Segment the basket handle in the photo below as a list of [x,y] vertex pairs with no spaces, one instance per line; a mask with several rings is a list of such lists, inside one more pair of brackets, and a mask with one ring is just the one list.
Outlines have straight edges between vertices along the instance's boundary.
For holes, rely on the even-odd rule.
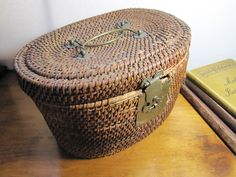
[[[68,40],[65,44],[65,47],[69,49],[74,48],[75,48],[77,52],[76,57],[83,58],[87,55],[85,48],[92,47],[96,47],[111,44],[115,42],[120,39],[123,35],[125,31],[129,31],[134,33],[133,37],[137,39],[142,38],[147,36],[147,33],[141,30],[135,31],[129,28],[128,27],[128,23],[127,21],[123,21],[116,24],[114,29],[105,32],[95,36],[89,39],[83,43],[76,39],[72,40]],[[116,38],[103,42],[104,43],[94,44],[92,43],[93,41],[99,38],[113,33],[117,33],[119,34]]]

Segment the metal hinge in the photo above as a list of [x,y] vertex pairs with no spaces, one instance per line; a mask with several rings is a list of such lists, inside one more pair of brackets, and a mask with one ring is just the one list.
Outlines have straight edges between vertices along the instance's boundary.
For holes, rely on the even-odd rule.
[[167,101],[167,97],[169,89],[170,81],[168,76],[163,76],[163,71],[159,71],[159,72],[154,75],[154,76],[150,78],[147,78],[142,82],[141,87],[142,91],[143,89],[143,94],[140,96],[138,106],[138,111],[136,123],[138,125],[146,122],[154,118],[163,110],[165,106]]

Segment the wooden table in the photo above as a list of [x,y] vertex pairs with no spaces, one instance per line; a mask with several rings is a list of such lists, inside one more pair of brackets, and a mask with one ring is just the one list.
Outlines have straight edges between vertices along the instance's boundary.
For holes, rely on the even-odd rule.
[[180,94],[173,111],[166,121],[157,130],[144,140],[125,150],[112,156],[91,160],[85,160],[75,159],[66,155],[58,149],[57,145],[41,114],[33,103],[20,89],[17,84],[14,72],[10,72],[0,80],[0,177],[67,177],[116,177],[173,177],[190,177],[194,176],[199,177],[236,177],[236,158],[183,97]]

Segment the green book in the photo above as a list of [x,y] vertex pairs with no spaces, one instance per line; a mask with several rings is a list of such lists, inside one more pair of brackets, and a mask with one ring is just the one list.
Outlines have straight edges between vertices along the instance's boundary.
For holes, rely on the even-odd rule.
[[232,60],[233,59],[228,59],[226,60],[225,60],[192,70],[187,73],[187,77],[191,80],[203,90],[219,104],[233,116],[236,118],[236,61]]

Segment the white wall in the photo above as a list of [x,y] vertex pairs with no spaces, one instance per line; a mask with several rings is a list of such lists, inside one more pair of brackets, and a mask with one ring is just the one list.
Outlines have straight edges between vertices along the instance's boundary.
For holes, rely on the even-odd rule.
[[79,20],[113,10],[131,7],[140,7],[158,9],[171,13],[184,20],[192,29],[192,40],[191,51],[188,69],[194,68],[226,58],[236,58],[236,0],[200,0],[196,1],[184,0],[116,0],[88,0],[84,1],[80,0],[0,0],[0,63],[12,68],[13,59],[18,50],[26,43],[41,35],[54,29]]

